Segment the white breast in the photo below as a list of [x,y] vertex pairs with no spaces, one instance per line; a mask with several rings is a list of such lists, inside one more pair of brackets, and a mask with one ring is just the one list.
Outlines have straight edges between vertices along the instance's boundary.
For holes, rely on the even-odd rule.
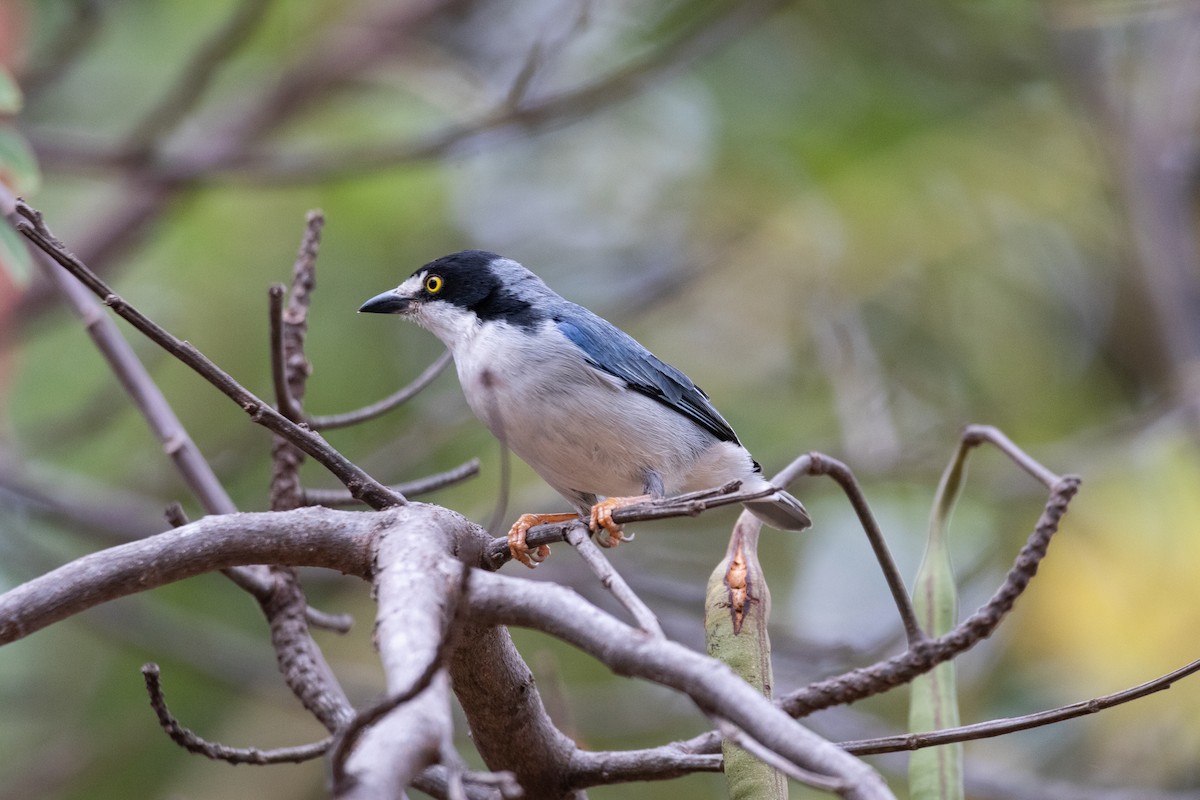
[[588,365],[577,348],[549,324],[537,337],[502,323],[492,323],[456,340],[454,356],[463,391],[473,411],[495,435],[560,493],[587,493],[605,496],[642,494],[647,469],[660,474],[668,494],[715,486],[734,478],[744,478],[752,474],[751,458],[741,446],[718,441],[686,418],[645,395],[626,388],[621,380]]

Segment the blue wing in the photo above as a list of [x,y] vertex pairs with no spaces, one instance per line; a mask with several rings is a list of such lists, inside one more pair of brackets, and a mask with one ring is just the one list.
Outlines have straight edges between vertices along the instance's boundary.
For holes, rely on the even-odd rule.
[[709,400],[708,396],[682,372],[657,358],[632,337],[581,306],[570,304],[570,314],[555,315],[555,324],[563,335],[582,350],[591,365],[624,381],[632,389],[646,395],[692,420],[721,440],[738,443],[735,433]]

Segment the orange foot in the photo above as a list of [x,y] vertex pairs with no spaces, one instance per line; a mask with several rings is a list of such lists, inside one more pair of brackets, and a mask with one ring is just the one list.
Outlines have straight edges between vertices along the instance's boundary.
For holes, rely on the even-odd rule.
[[578,515],[571,513],[539,514],[527,513],[521,515],[511,528],[508,534],[508,543],[512,557],[529,568],[534,568],[548,557],[551,551],[549,545],[539,545],[536,550],[530,551],[526,542],[527,534],[530,528],[540,524],[563,522],[576,519]]
[[612,515],[615,510],[652,499],[652,495],[642,495],[623,497],[608,497],[592,506],[590,517],[590,528],[596,535],[596,540],[601,546],[610,548],[618,546],[622,542],[631,541],[633,537],[625,535],[620,525],[612,520]]

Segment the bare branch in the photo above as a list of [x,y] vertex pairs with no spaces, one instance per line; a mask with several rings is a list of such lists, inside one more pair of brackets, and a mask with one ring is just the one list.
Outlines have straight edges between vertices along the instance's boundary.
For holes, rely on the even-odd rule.
[[346,694],[310,633],[306,614],[307,600],[294,568],[272,563],[270,572],[274,578],[271,594],[260,604],[269,622],[271,641],[279,668],[287,685],[306,708],[331,732],[337,730],[353,716],[353,708]]
[[[636,781],[672,779],[696,772],[720,772],[723,768],[723,760],[719,752],[710,752],[693,748],[689,742],[674,742],[651,749],[607,752],[576,751],[571,759],[570,781],[572,786],[579,788]],[[720,746],[718,738],[715,745],[718,751]]]
[[188,366],[237,403],[255,422],[284,437],[325,466],[349,488],[352,494],[376,509],[406,503],[404,498],[380,484],[330,446],[316,433],[292,422],[246,389],[193,346],[175,337],[118,296],[93,272],[55,240],[41,221],[40,214],[22,201],[17,200],[18,218],[12,221],[18,231],[73,275],[117,313],[154,342]]
[[1049,490],[1053,490],[1062,481],[1062,477],[1052,472],[1027,454],[998,429],[987,425],[969,425],[962,432],[961,440],[964,446],[973,447],[986,442],[991,443],[1003,452],[1022,469],[1039,481]]
[[[461,776],[465,795],[468,800],[519,800],[527,795],[510,773],[498,772],[468,772]],[[412,782],[414,787],[436,798],[450,798],[451,770],[443,765],[435,765],[428,768]]]
[[[359,711],[349,723],[339,730],[330,760],[332,781],[335,788],[347,784],[346,759],[354,749],[363,733],[386,715],[424,691],[440,671],[444,670],[449,656],[458,642],[462,623],[460,612],[466,605],[462,600],[468,590],[472,569],[463,563],[457,587],[448,599],[449,606],[446,612],[436,649],[423,671],[417,675],[407,687],[397,693],[389,695]],[[381,567],[376,572],[377,580],[387,571]]]
[[157,664],[149,663],[141,667],[151,704],[162,728],[175,743],[192,753],[233,764],[246,764],[265,765],[285,763],[300,763],[321,757],[329,750],[334,737],[328,737],[312,744],[266,750],[255,748],[235,748],[208,741],[181,725],[168,709],[161,687],[160,670]]
[[1122,691],[1052,709],[1012,718],[999,719],[941,730],[841,743],[841,747],[854,754],[862,755],[912,750],[952,743],[994,737],[1018,731],[1030,729],[1092,714],[1171,688],[1175,683],[1200,671],[1200,659],[1157,678]]
[[271,563],[295,566],[318,566],[368,578],[372,571],[371,543],[381,528],[397,523],[395,510],[374,514],[307,508],[288,512],[243,513],[205,517],[180,528],[89,554],[14,588],[0,596],[0,645],[6,644],[101,603],[197,575],[239,565]]
[[[450,664],[452,686],[468,721],[472,740],[484,762],[491,770],[512,772],[529,797],[560,797],[563,793],[564,773],[582,754],[571,740],[551,720],[542,702],[538,686],[531,671],[516,649],[508,630],[476,619],[472,611],[468,615],[460,646],[453,653]],[[477,573],[472,579],[473,586],[480,577]],[[515,741],[522,742],[520,747],[512,746]]]
[[553,584],[535,584],[481,571],[473,580],[470,595],[472,620],[536,628],[577,646],[622,675],[631,675],[669,686],[688,695],[701,709],[727,718],[760,743],[798,767],[841,780],[844,798],[880,798],[893,796],[873,769],[802,727],[738,677],[726,665],[665,639],[654,639],[627,626],[588,603],[572,591]]
[[[391,489],[406,496],[417,496],[450,486],[476,476],[481,468],[479,458],[473,458],[460,465],[444,472],[434,474],[403,483],[392,485]],[[302,505],[342,506],[354,505],[360,502],[344,490],[303,489]]]
[[286,290],[282,284],[274,284],[268,289],[269,307],[268,312],[272,381],[277,407],[284,416],[294,422],[303,422],[303,413],[289,391],[286,374],[283,338],[283,301]]
[[634,592],[592,541],[582,523],[568,527],[567,539],[600,582],[629,612],[642,631],[657,638],[666,638],[664,633],[655,615]]
[[833,705],[850,703],[894,688],[971,648],[994,631],[1033,577],[1070,502],[1079,489],[1080,477],[1063,476],[1053,489],[1034,530],[1019,553],[1003,584],[988,602],[946,635],[928,640],[892,659],[813,684],[781,698],[780,705],[791,714],[800,717]]
[[927,640],[926,634],[921,630],[909,593],[881,530],[857,481],[850,469],[839,460],[817,453],[811,453],[807,471],[813,475],[828,475],[840,486],[850,502],[857,515],[884,575],[904,628],[910,649]]
[[[740,481],[733,481],[723,486],[665,498],[650,500],[615,509],[613,513],[613,520],[619,524],[678,517],[695,517],[710,509],[760,498],[771,494],[774,490],[770,488],[754,492],[738,492]],[[552,523],[535,526],[528,531],[527,541],[531,548],[543,544],[566,541],[571,527],[581,525],[582,521],[570,521],[563,523]],[[512,558],[506,537],[496,537],[483,553],[482,568],[495,570]]]
[[410,505],[396,511],[395,524],[380,530],[375,551],[374,588],[378,603],[375,640],[386,675],[389,694],[412,697],[397,705],[386,703],[362,734],[361,739],[347,754],[344,773],[335,763],[334,794],[340,798],[399,797],[424,768],[439,761],[444,742],[449,741],[452,728],[449,679],[442,660],[447,648],[452,649],[457,632],[457,610],[466,607],[459,593],[468,580],[469,567],[452,556],[461,541],[476,529],[458,514],[437,507]]
[[310,417],[308,421],[309,426],[316,430],[325,430],[353,425],[378,417],[409,400],[429,385],[446,367],[453,360],[450,351],[445,351],[413,381],[393,394],[375,403],[357,410],[341,414],[333,415]]

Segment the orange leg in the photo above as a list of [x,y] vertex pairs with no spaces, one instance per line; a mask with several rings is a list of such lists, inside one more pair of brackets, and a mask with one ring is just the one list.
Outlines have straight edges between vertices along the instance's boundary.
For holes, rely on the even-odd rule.
[[542,514],[525,513],[521,515],[511,528],[508,534],[508,544],[513,558],[530,568],[534,568],[550,555],[550,547],[546,545],[541,545],[531,552],[526,543],[526,537],[530,528],[540,524],[564,522],[577,519],[578,515],[574,513],[564,513]]
[[612,515],[615,510],[652,499],[652,495],[647,495],[620,497],[608,497],[592,506],[590,517],[590,529],[596,533],[596,541],[603,547],[616,547],[622,542],[631,540],[633,536],[626,536],[623,532],[621,526],[612,520]]

